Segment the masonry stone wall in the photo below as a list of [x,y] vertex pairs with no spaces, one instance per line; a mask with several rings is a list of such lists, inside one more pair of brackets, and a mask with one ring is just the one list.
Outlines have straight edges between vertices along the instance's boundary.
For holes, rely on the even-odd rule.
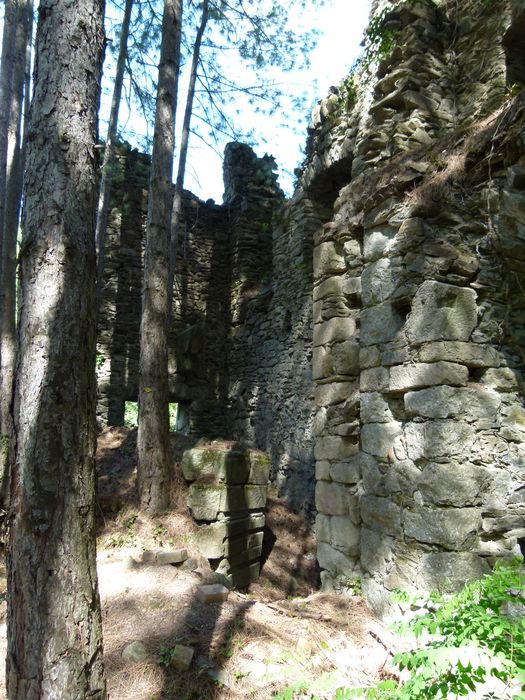
[[[496,557],[517,553],[525,535],[525,474],[523,386],[523,264],[522,249],[525,197],[520,177],[525,164],[523,98],[507,96],[508,57],[502,47],[512,19],[510,3],[471,3],[435,3],[430,0],[392,4],[383,21],[394,30],[394,46],[351,110],[342,99],[322,103],[312,140],[322,140],[323,121],[342,122],[355,141],[345,149],[347,184],[338,193],[332,218],[316,233],[314,255],[314,377],[316,381],[316,491],[318,555],[325,586],[337,585],[339,575],[364,577],[364,591],[377,612],[389,612],[389,592],[395,588],[431,590],[448,579],[454,587],[487,570]],[[308,163],[303,171],[307,178],[313,167]]]
[[[349,578],[362,577],[364,592],[376,611],[388,614],[392,589],[428,590],[449,582],[453,587],[488,570],[495,560],[525,548],[525,411],[523,399],[525,328],[525,49],[525,2],[521,0],[376,0],[371,10],[394,40],[392,47],[364,72],[334,88],[314,109],[295,195],[285,203],[275,177],[272,157],[257,158],[249,147],[231,143],[225,153],[225,204],[204,203],[185,194],[185,230],[179,249],[170,355],[170,396],[182,406],[187,431],[249,443],[271,455],[270,478],[296,509],[315,511],[318,558],[325,588],[338,587]],[[99,348],[101,416],[118,421],[123,400],[136,397],[141,229],[144,215],[144,186],[130,179],[125,196],[136,201],[136,215],[125,223],[126,207],[114,212]]]

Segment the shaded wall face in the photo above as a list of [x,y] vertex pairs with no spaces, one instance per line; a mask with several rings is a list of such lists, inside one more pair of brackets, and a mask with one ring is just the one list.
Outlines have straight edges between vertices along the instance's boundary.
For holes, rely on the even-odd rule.
[[[184,223],[179,244],[174,292],[173,314],[169,340],[169,379],[170,401],[182,404],[185,420],[184,430],[199,435],[224,435],[227,376],[225,347],[229,328],[228,216],[224,209],[211,203],[204,204],[187,192],[184,198]],[[143,270],[143,242],[145,233],[149,176],[149,157],[121,146],[112,193],[112,209],[108,233],[104,279],[98,329],[97,364],[98,390],[98,419],[101,424],[122,425],[124,420],[124,405],[126,401],[137,402],[140,341],[141,294]]]
[[311,300],[311,264],[313,232],[319,223],[308,200],[300,194],[283,208],[282,195],[277,187],[270,159],[256,159],[250,149],[237,145],[227,149],[225,167],[226,196],[231,218],[231,328],[228,346],[228,430],[234,438],[248,440],[271,455],[271,480],[296,510],[311,512],[313,503],[313,437],[312,433],[313,405],[311,370],[312,305]]
[[[343,115],[355,132],[352,173],[336,202],[333,220],[317,232],[314,254],[314,377],[316,381],[316,489],[318,556],[326,586],[335,584],[338,574],[364,577],[364,591],[378,612],[388,612],[388,592],[396,588],[433,590],[448,579],[455,587],[487,570],[495,558],[518,552],[525,514],[523,499],[524,458],[523,355],[523,301],[525,198],[522,179],[525,151],[520,135],[524,122],[522,97],[506,104],[500,85],[508,69],[502,46],[507,8],[484,19],[492,26],[481,31],[474,5],[462,6],[460,19],[443,3],[422,2],[398,8],[388,19],[396,29],[396,46],[380,67],[365,119],[359,111]],[[483,54],[486,78],[492,82],[500,102],[483,102],[471,81],[479,55]],[[452,42],[457,52],[453,66],[446,64]]]
[[139,340],[142,275],[142,250],[147,210],[147,192],[149,176],[149,157],[123,146],[118,148],[112,191],[111,207],[107,235],[105,268],[98,324],[97,349],[97,378],[98,386],[97,419],[100,424],[122,425],[124,418],[124,401],[137,401],[138,386]]

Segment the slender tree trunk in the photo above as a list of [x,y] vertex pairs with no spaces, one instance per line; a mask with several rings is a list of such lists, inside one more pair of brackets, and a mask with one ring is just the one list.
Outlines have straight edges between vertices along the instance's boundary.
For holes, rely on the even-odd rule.
[[182,6],[181,0],[165,0],[163,20],[153,147],[149,193],[147,228],[144,261],[144,274],[140,339],[138,456],[138,480],[141,508],[151,514],[159,512],[168,507],[171,460],[169,440],[168,381],[168,357],[167,344],[169,307],[168,294],[170,220],[171,212],[175,114],[179,71]]
[[13,429],[11,409],[16,348],[16,251],[22,188],[22,182],[24,163],[24,147],[22,143],[22,117],[26,76],[30,55],[33,15],[32,0],[20,0],[18,12],[12,80],[11,110],[8,133],[8,142],[6,188],[3,235],[1,255],[2,281],[0,288],[0,416],[0,496],[2,504],[6,508],[9,490],[9,471],[12,457],[13,437]]
[[9,700],[101,700],[106,697],[103,671],[101,621],[95,561],[94,495],[95,399],[95,166],[96,124],[103,46],[103,0],[40,0],[34,79],[34,93],[31,106],[24,194],[23,238],[21,249],[21,313],[14,407],[16,457],[12,476],[8,557],[8,627],[7,692]]
[[125,65],[128,49],[128,40],[133,4],[133,0],[126,0],[120,37],[119,52],[116,69],[115,81],[113,93],[103,162],[98,205],[98,211],[96,229],[97,268],[97,309],[98,311],[102,291],[105,260],[105,250],[111,189],[115,156],[119,111],[122,93]]
[[184,181],[186,166],[191,119],[195,92],[197,72],[199,62],[202,39],[206,28],[209,16],[209,0],[204,0],[202,10],[201,21],[198,28],[193,50],[191,70],[184,116],[176,182],[172,207],[170,251],[170,264],[168,285],[170,304],[170,314],[172,309],[173,291],[177,249],[180,232],[182,215],[182,202]]
[[7,159],[9,124],[11,111],[14,52],[19,0],[5,0],[4,22],[2,40],[2,49],[0,63],[0,249],[2,244],[4,232],[4,213],[7,184]]

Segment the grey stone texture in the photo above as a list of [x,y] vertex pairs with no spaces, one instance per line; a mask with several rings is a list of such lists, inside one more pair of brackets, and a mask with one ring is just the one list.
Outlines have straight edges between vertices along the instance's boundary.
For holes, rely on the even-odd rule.
[[[183,454],[182,471],[186,480],[191,482],[188,489],[187,504],[194,518],[201,523],[192,537],[194,543],[201,553],[215,563],[215,569],[234,587],[246,587],[259,575],[265,520],[264,512],[266,505],[269,458],[260,451],[246,448],[241,451],[222,441],[216,443],[188,450]],[[202,588],[202,602],[212,602],[225,599],[207,587]]]
[[[316,233],[315,242],[327,263],[314,268],[314,300],[341,296],[343,279],[361,277],[360,296],[345,296],[346,315],[330,327],[322,316],[314,313],[315,367],[318,397],[337,396],[339,385],[357,379],[359,429],[351,434],[360,451],[342,458],[338,433],[345,401],[318,401],[315,456],[319,465],[316,496],[318,549],[323,581],[330,582],[337,571],[364,575],[363,588],[373,608],[384,615],[393,608],[389,592],[398,587],[414,592],[442,587],[448,579],[454,589],[487,571],[495,558],[516,551],[525,518],[523,491],[525,412],[522,395],[523,377],[525,258],[525,143],[517,137],[525,122],[520,106],[489,148],[461,141],[455,131],[459,124],[481,128],[482,120],[503,103],[507,71],[516,71],[508,37],[518,13],[512,14],[510,0],[481,7],[473,0],[458,4],[429,0],[413,3],[391,0],[386,20],[395,28],[392,50],[351,94],[344,85],[332,90],[330,115],[320,107],[312,120],[300,185],[324,198],[328,180],[339,185],[330,220]],[[497,158],[502,168],[490,175],[480,164],[484,158]],[[340,363],[337,352],[351,342],[351,361]],[[358,503],[347,515],[345,492]],[[502,143],[507,137],[512,144],[512,157]],[[375,2],[371,14],[379,13],[384,5]],[[450,44],[454,44],[455,61],[451,63]]]
[[[225,205],[220,206],[185,195],[186,246],[177,275],[177,291],[170,352],[171,400],[180,402],[191,435],[222,436],[251,443],[270,455],[270,480],[294,507],[312,516],[317,511],[318,558],[326,582],[338,573],[364,577],[363,588],[377,612],[389,611],[392,589],[427,590],[483,574],[497,557],[518,552],[524,537],[525,410],[523,401],[525,252],[525,159],[523,95],[510,96],[507,84],[525,84],[519,42],[521,17],[510,0],[497,3],[389,0],[385,21],[395,28],[392,48],[353,91],[346,80],[314,109],[296,192],[284,205],[269,155],[258,159],[246,145],[228,145],[225,161]],[[137,157],[128,151],[122,155],[134,216],[114,214],[108,245],[110,251],[99,337],[99,419],[117,423],[125,400],[136,398],[141,242],[147,162],[135,173]],[[224,519],[202,529],[202,546],[220,559],[221,572],[247,585],[259,572],[260,526],[251,519],[261,514],[242,507],[261,503],[265,483],[228,483],[228,478],[249,468],[224,465],[216,482],[191,486],[193,505]]]

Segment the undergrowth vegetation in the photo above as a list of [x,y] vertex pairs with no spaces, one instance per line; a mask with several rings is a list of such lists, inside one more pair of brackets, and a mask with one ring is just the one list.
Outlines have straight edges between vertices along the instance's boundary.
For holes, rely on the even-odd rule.
[[[468,583],[459,593],[452,595],[432,594],[423,602],[419,599],[417,603],[423,611],[409,622],[398,625],[398,631],[414,639],[414,649],[394,655],[393,663],[399,671],[399,680],[389,678],[372,687],[359,689],[339,688],[331,700],[348,700],[359,697],[369,700],[415,700],[450,699],[470,696],[486,700],[525,700],[525,574],[521,557],[512,561],[497,563],[492,573],[479,580]],[[274,696],[275,700],[291,700],[298,697],[322,700],[316,692],[315,684],[304,681],[289,687]],[[398,594],[398,600],[410,606],[411,602],[407,595]]]

